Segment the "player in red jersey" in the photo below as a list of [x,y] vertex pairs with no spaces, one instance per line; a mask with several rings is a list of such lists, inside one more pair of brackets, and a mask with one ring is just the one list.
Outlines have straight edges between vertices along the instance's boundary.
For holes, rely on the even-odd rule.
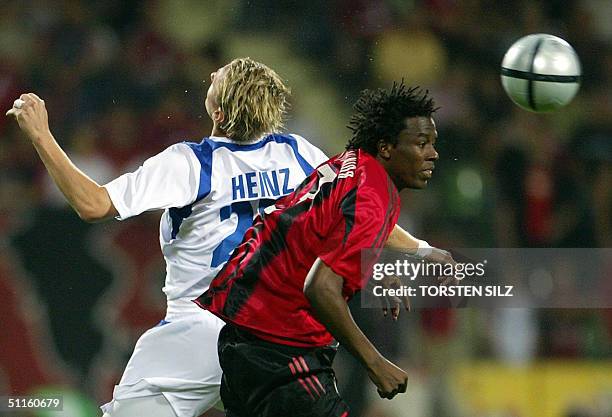
[[331,365],[336,349],[332,344],[334,338],[343,345],[363,364],[382,397],[390,398],[406,390],[407,374],[382,356],[353,321],[346,301],[364,286],[362,266],[370,270],[396,223],[400,208],[399,191],[405,188],[424,188],[431,177],[438,155],[434,147],[437,134],[432,115],[435,111],[433,100],[418,88],[406,88],[402,82],[389,90],[364,91],[356,104],[349,128],[354,132],[346,151],[318,167],[292,194],[280,199],[257,218],[227,263],[196,303],[220,317],[227,323],[221,332],[218,343],[220,363],[224,373],[220,392],[229,417],[315,416],[348,417],[348,408],[338,394]]

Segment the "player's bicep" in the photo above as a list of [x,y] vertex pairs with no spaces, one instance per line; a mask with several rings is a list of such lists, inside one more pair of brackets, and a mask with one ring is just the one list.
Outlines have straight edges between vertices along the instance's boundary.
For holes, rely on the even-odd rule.
[[304,282],[304,293],[309,300],[315,299],[323,294],[336,293],[341,295],[343,283],[343,278],[337,274],[327,265],[318,258],[313,265]]
[[198,191],[200,179],[198,160],[188,146],[182,144],[178,144],[170,147],[161,153],[145,161],[142,166],[133,172],[122,175],[104,186],[107,191],[120,219],[131,217],[146,211],[176,207],[182,207],[195,201]]

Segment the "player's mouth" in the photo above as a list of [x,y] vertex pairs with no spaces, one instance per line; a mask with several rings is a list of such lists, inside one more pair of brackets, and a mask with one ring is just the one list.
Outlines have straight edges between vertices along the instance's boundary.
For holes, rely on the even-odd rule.
[[422,175],[428,179],[432,178],[434,167],[427,169],[421,171]]

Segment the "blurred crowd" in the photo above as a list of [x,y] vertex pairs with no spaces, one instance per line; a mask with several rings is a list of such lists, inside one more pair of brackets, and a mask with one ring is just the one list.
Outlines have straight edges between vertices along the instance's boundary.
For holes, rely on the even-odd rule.
[[[101,184],[137,167],[144,159],[181,140],[197,141],[210,133],[211,124],[203,104],[211,72],[238,56],[250,56],[273,67],[292,86],[293,102],[287,130],[303,135],[331,155],[342,150],[349,133],[345,126],[358,93],[365,88],[389,87],[395,79],[430,89],[440,108],[436,115],[440,158],[429,190],[404,193],[401,222],[407,229],[441,247],[527,247],[601,248],[612,247],[612,61],[612,2],[593,0],[510,1],[466,0],[377,1],[373,0],[248,1],[222,0],[85,1],[5,0],[0,11],[0,107],[6,112],[21,92],[35,92],[45,100],[54,136],[78,166]],[[418,372],[422,394],[413,411],[400,415],[455,416],[455,404],[445,395],[449,362],[487,358],[521,367],[543,358],[612,360],[612,310],[503,310],[493,314],[476,311],[428,311],[407,314],[395,327],[357,304],[353,310],[358,321],[388,354]],[[523,35],[542,32],[560,36],[574,45],[583,65],[582,89],[570,106],[552,114],[533,114],[517,108],[505,95],[499,79],[500,59],[512,43]],[[9,248],[13,239],[26,234],[36,243],[36,218],[50,219],[70,211],[33,150],[11,119],[0,118],[0,248]],[[341,388],[360,416],[393,417],[400,414],[363,394],[370,391],[365,376],[346,354],[338,359]],[[566,417],[605,416],[602,406],[569,408]],[[70,348],[59,348],[67,360],[85,376],[90,357],[70,358]],[[75,214],[66,227],[81,227]],[[155,220],[145,219],[146,226],[156,231]],[[34,282],[38,276],[23,262]],[[518,412],[508,411],[503,415],[519,417]]]

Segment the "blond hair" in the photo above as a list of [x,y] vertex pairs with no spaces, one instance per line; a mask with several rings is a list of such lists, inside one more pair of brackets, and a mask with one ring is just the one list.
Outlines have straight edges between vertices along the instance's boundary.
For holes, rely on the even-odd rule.
[[290,92],[276,72],[265,65],[248,58],[238,58],[229,63],[225,76],[221,82],[217,99],[218,104],[226,117],[220,127],[228,137],[236,141],[246,141],[259,138],[264,135],[276,132],[283,128],[284,119],[289,106],[288,99]]

